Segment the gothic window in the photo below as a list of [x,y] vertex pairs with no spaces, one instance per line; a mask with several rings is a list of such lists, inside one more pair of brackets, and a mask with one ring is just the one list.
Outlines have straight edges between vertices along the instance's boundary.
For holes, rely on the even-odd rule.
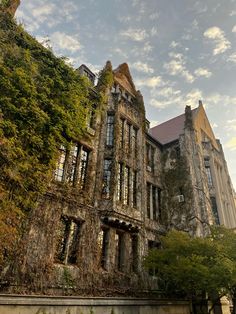
[[79,166],[78,177],[78,181],[81,189],[84,189],[85,185],[87,171],[88,161],[89,152],[84,148],[83,148],[81,152],[81,156]]
[[75,182],[76,169],[77,163],[78,152],[79,150],[78,144],[76,144],[72,146],[69,153],[68,165],[67,174],[67,181],[73,183]]
[[214,197],[210,197],[211,201],[212,212],[215,219],[215,223],[218,225],[220,225],[220,221],[219,218],[217,205],[216,198]]
[[107,123],[106,140],[106,145],[112,147],[114,142],[114,115],[108,114],[107,117]]
[[156,186],[152,185],[151,183],[147,183],[147,188],[146,186],[147,192],[147,217],[150,219],[155,220],[159,220],[161,217],[161,189]]
[[115,259],[115,263],[117,270],[122,271],[124,266],[124,234],[120,232],[117,232],[115,235],[115,244],[116,250]]
[[137,153],[137,146],[138,142],[137,144],[138,134],[138,129],[134,127],[132,129],[132,150],[133,150],[136,157]]
[[129,203],[130,195],[129,191],[130,183],[130,168],[126,166],[124,169],[124,197],[123,201],[125,205],[128,205]]
[[133,171],[132,186],[133,202],[133,207],[136,208],[137,206],[137,171]]
[[94,129],[95,128],[96,116],[96,106],[95,104],[93,105],[92,106],[89,113],[88,120],[88,125],[89,127]]
[[153,171],[154,169],[154,160],[155,148],[151,145],[148,143],[146,145],[146,160],[147,166],[149,171]]
[[79,243],[79,239],[81,226],[81,223],[77,221],[70,217],[64,216],[62,216],[60,222],[60,226],[58,232],[58,241],[57,250],[55,258],[55,261],[60,262],[66,264],[76,264],[77,259],[77,255]]
[[110,198],[111,188],[111,171],[112,161],[109,159],[105,159],[104,162],[103,183],[102,194],[103,199],[104,198]]
[[78,144],[73,144],[69,150],[67,150],[62,146],[60,149],[60,155],[59,159],[55,173],[55,180],[62,182],[67,182],[75,186],[79,183],[80,188],[83,189],[85,185],[86,176],[87,172],[88,161],[89,151],[84,147]]
[[205,171],[206,171],[208,186],[211,187],[213,186],[212,173],[211,174],[210,162],[208,157],[207,157],[205,158],[204,159]]
[[131,235],[131,249],[132,249],[131,254],[131,258],[132,264],[131,262],[132,271],[136,273],[138,270],[138,259],[139,261],[138,256],[138,236],[136,234],[132,234],[134,235]]
[[153,220],[157,220],[158,214],[158,190],[156,186],[152,186],[152,208],[153,216]]
[[131,151],[132,149],[131,142],[132,140],[131,135],[132,125],[128,123],[127,124],[127,140],[128,150]]
[[[159,249],[160,249],[161,245],[160,242],[155,241],[151,240],[148,240],[148,251]],[[158,269],[154,266],[152,267],[150,267],[149,270],[149,275],[152,276],[156,276],[156,275],[158,271]]]
[[61,146],[60,149],[60,153],[58,162],[57,167],[55,171],[55,180],[57,181],[61,181],[59,182],[63,181],[64,176],[64,172],[66,156],[66,150],[64,146]]
[[109,236],[109,229],[102,229],[99,234],[98,237],[98,243],[100,250],[100,257],[101,267],[105,269],[107,269],[107,262],[108,254]]
[[124,119],[120,119],[120,148],[124,148],[124,135],[125,121]]
[[146,189],[147,189],[146,193],[147,197],[146,196],[147,208],[147,217],[150,218],[151,218],[151,184],[149,183],[147,183]]
[[121,201],[123,197],[122,198],[123,190],[123,164],[121,163],[118,164],[118,168],[117,185],[117,200],[120,201]]

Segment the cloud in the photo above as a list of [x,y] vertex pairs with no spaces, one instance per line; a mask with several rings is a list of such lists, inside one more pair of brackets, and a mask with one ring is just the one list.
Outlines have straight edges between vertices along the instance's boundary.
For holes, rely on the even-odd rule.
[[153,73],[154,71],[155,70],[146,63],[143,63],[139,61],[137,62],[136,62],[130,65],[130,67],[135,69],[140,72],[147,73]]
[[157,20],[159,17],[159,13],[157,12],[153,12],[155,13],[151,13],[149,16],[149,19],[152,21]]
[[233,120],[227,120],[226,125],[227,130],[230,131],[236,131],[236,119],[231,119]]
[[231,150],[232,151],[236,150],[236,137],[232,137],[226,144],[225,146]]
[[154,107],[159,109],[163,109],[169,106],[169,102],[161,101],[160,101],[156,99],[152,98],[150,101],[150,105]]
[[232,54],[228,57],[227,61],[230,62],[236,63],[236,52]]
[[140,42],[145,40],[148,36],[147,32],[145,30],[139,29],[134,29],[130,28],[128,29],[120,32],[120,35],[123,37],[130,39],[134,41]]
[[173,76],[177,75],[178,76],[183,77],[186,81],[190,83],[194,82],[195,79],[193,75],[187,70],[185,65],[186,63],[186,62],[183,55],[180,53],[174,53],[172,52],[168,54],[172,59],[170,62],[166,63],[165,63],[163,67],[167,70],[168,74],[172,75]]
[[51,15],[54,11],[55,13],[55,5],[53,3],[49,3],[40,6],[36,6],[31,12],[32,15],[36,18],[40,18],[41,22],[42,21],[46,20],[48,15]]
[[192,106],[192,107],[196,107],[196,104],[197,106],[199,100],[203,99],[203,95],[201,90],[197,89],[193,89],[193,90],[186,94],[184,101],[185,105]]
[[152,27],[150,31],[151,36],[156,36],[158,33],[158,29],[156,27]]
[[62,32],[54,32],[50,37],[51,42],[54,48],[58,50],[59,49],[65,50],[69,51],[73,53],[77,52],[82,49],[82,46],[78,39],[77,40],[75,36],[72,36]]
[[162,86],[165,84],[161,76],[153,76],[153,77],[141,79],[137,79],[136,81],[136,85],[140,87],[144,87],[144,86],[148,87],[153,88],[157,87]]
[[232,32],[236,33],[236,25],[234,25],[233,29],[232,27]]
[[194,72],[197,77],[202,77],[200,76],[208,78],[212,76],[212,72],[211,72],[206,68],[199,68],[194,71]]
[[181,44],[175,41],[172,41],[170,45],[168,46],[171,48],[181,47]]
[[214,27],[209,28],[205,31],[203,35],[207,38],[211,40],[212,40],[215,45],[215,47],[213,51],[213,55],[215,55],[223,53],[227,50],[231,48],[231,44],[225,36],[225,34],[223,30],[222,30],[218,27],[214,26]]
[[230,17],[231,15],[231,17],[236,15],[236,10],[234,10],[230,12],[229,15]]

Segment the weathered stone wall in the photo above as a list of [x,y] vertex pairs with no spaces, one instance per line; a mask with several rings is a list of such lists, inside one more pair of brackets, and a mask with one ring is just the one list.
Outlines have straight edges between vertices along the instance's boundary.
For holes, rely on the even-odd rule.
[[64,298],[30,297],[0,296],[0,313],[9,314],[167,314],[190,314],[189,302],[185,301],[167,300],[141,299],[137,299],[99,298],[85,298],[81,299],[77,298]]

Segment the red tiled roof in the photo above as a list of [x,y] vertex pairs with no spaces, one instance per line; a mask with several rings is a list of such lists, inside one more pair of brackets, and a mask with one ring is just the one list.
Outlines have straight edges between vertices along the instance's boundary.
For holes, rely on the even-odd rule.
[[[182,114],[161,124],[154,127],[149,130],[149,133],[162,144],[166,144],[178,139],[181,134],[183,134],[184,130],[185,120],[185,114]],[[197,109],[197,108],[193,110],[192,111],[193,115]]]

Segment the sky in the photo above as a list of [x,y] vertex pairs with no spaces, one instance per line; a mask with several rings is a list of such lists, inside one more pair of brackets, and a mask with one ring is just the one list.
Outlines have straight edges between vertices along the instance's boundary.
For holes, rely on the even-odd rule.
[[85,63],[95,74],[103,68],[107,60],[111,61],[114,69],[123,62],[128,63],[136,88],[141,90],[144,97],[147,118],[153,126],[183,113],[186,105],[191,105],[192,109],[198,106],[198,100],[202,100],[208,117],[216,137],[220,139],[223,146],[229,170],[234,187],[236,188],[236,18],[236,0],[92,0],[70,0],[66,1],[58,0],[22,0],[16,15],[17,20],[24,24],[25,29],[45,45],[49,45],[57,56],[66,56],[70,64],[76,68]]

